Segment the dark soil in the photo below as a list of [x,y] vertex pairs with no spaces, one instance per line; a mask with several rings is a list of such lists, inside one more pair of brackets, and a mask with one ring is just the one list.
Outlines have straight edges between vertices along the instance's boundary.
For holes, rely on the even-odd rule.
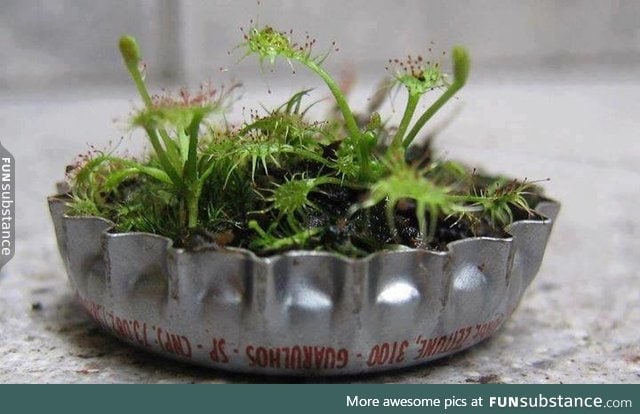
[[[440,251],[446,251],[448,243],[470,237],[510,237],[503,229],[497,229],[484,222],[470,222],[464,219],[446,218],[438,221],[434,239],[426,244],[420,236],[413,203],[408,201],[398,206],[395,213],[395,231],[391,231],[387,223],[384,202],[371,208],[355,211],[350,211],[353,205],[364,199],[367,193],[335,185],[324,185],[321,192],[315,192],[310,195],[310,200],[320,208],[307,211],[305,219],[308,228],[321,228],[318,245],[325,250],[339,252],[349,256],[359,257],[397,245]],[[220,248],[227,246],[242,247],[246,248],[255,234],[249,230],[239,228],[234,230],[227,230],[223,233],[217,233],[202,229],[197,230],[182,240],[180,245],[189,249]],[[263,228],[267,228],[273,217],[268,214],[255,214],[250,217],[259,221]],[[514,209],[514,220],[533,218],[528,212]],[[270,251],[266,254],[258,254],[264,256],[281,253],[289,249],[279,251]],[[536,206],[538,197],[531,197],[530,205]]]

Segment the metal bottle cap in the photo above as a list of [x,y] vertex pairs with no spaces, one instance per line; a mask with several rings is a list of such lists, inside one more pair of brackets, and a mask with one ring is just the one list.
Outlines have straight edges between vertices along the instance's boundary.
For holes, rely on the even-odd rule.
[[540,202],[535,209],[544,219],[516,221],[508,227],[509,238],[470,238],[450,243],[446,252],[409,249],[379,252],[362,259],[351,259],[332,253],[297,251],[265,258],[242,249],[188,251],[174,248],[169,238],[143,233],[114,233],[112,222],[98,217],[74,217],[65,215],[66,199],[58,196],[48,198],[60,250],[71,282],[82,305],[100,326],[133,345],[162,355],[197,364],[231,371],[288,375],[332,375],[365,373],[413,366],[465,349],[491,336],[511,314],[539,269],[552,225],[560,206],[552,200]]

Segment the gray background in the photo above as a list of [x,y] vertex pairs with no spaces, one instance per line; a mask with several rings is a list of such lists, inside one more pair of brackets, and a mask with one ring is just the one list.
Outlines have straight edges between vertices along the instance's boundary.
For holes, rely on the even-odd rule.
[[15,155],[17,166],[17,248],[15,258],[0,271],[0,382],[186,382],[269,381],[273,379],[238,376],[194,368],[138,352],[97,330],[74,302],[57,251],[45,201],[69,163],[92,142],[101,148],[123,136],[124,146],[140,146],[144,139],[129,131],[124,120],[137,101],[114,46],[123,31],[139,36],[152,84],[175,86],[211,79],[215,82],[237,77],[246,83],[242,104],[251,107],[282,100],[289,92],[316,85],[321,96],[327,92],[301,70],[294,77],[285,66],[263,75],[250,58],[235,66],[239,56],[226,54],[241,38],[239,27],[248,25],[250,18],[303,33],[306,28],[325,46],[337,39],[341,50],[329,59],[329,68],[337,73],[351,67],[357,69],[361,80],[351,98],[356,106],[364,104],[373,87],[367,82],[382,75],[386,58],[424,51],[432,40],[440,51],[460,42],[468,47],[473,59],[472,77],[458,99],[436,118],[429,131],[441,130],[435,143],[443,155],[468,161],[489,170],[532,179],[551,177],[545,189],[563,204],[543,265],[519,309],[496,337],[460,355],[411,371],[371,377],[350,378],[345,381],[398,382],[640,382],[640,289],[638,284],[640,261],[640,186],[640,2],[632,1],[265,1],[179,1],[133,2],[27,1],[0,1],[0,141]]
[[131,33],[139,38],[147,59],[156,72],[180,81],[205,79],[215,75],[220,66],[228,66],[236,60],[226,54],[241,39],[239,28],[248,26],[251,19],[301,33],[307,30],[317,38],[321,47],[336,39],[342,51],[331,58],[330,64],[338,67],[347,64],[380,70],[387,58],[424,51],[430,40],[436,44],[435,49],[444,50],[457,43],[466,45],[473,52],[475,73],[489,76],[496,70],[507,71],[512,70],[533,72],[565,70],[585,66],[604,66],[636,67],[640,59],[640,1],[549,1],[482,0],[436,1],[398,0],[393,2],[378,0],[333,1],[292,0],[276,1],[264,0],[258,5],[256,0],[200,1],[194,0],[122,1],[96,2],[69,0],[5,0],[1,2],[0,25],[0,86],[6,88],[23,88],[49,86],[61,82],[99,82],[126,81],[126,74],[121,69],[115,44],[121,33]]

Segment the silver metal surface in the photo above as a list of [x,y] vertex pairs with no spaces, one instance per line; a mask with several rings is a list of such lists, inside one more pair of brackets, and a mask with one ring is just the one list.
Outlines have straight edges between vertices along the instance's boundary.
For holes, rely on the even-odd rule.
[[170,239],[145,233],[114,233],[112,222],[96,217],[71,217],[65,215],[65,198],[49,197],[49,203],[59,247],[72,285],[83,306],[100,326],[126,341],[144,349],[181,360],[231,371],[289,375],[338,375],[379,371],[417,365],[467,348],[492,335],[514,311],[524,291],[538,271],[559,204],[552,201],[542,201],[535,209],[547,219],[518,221],[509,226],[510,238],[470,238],[450,243],[448,252],[413,250],[379,252],[362,259],[350,259],[331,253],[299,251],[263,258],[242,249],[189,251],[173,248]]

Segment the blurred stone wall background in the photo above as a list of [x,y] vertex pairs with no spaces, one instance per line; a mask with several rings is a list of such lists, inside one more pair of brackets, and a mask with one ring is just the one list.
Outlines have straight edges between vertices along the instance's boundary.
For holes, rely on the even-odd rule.
[[230,66],[241,56],[237,53],[230,58],[227,52],[241,40],[240,26],[247,27],[251,19],[300,32],[307,30],[318,39],[319,49],[337,39],[341,51],[330,59],[333,66],[353,65],[382,71],[386,58],[424,51],[433,40],[436,50],[444,50],[457,43],[465,44],[471,51],[474,61],[474,75],[483,76],[497,69],[510,71],[547,72],[603,65],[637,68],[640,62],[640,1],[572,0],[559,1],[473,0],[446,1],[420,0],[354,0],[350,1],[288,0],[223,0],[89,1],[67,0],[1,0],[0,8],[0,89],[40,88],[47,85],[95,82],[102,84],[126,81],[115,47],[118,35],[129,32],[139,38],[148,61],[153,63],[154,72],[179,82],[209,78],[222,66]]

